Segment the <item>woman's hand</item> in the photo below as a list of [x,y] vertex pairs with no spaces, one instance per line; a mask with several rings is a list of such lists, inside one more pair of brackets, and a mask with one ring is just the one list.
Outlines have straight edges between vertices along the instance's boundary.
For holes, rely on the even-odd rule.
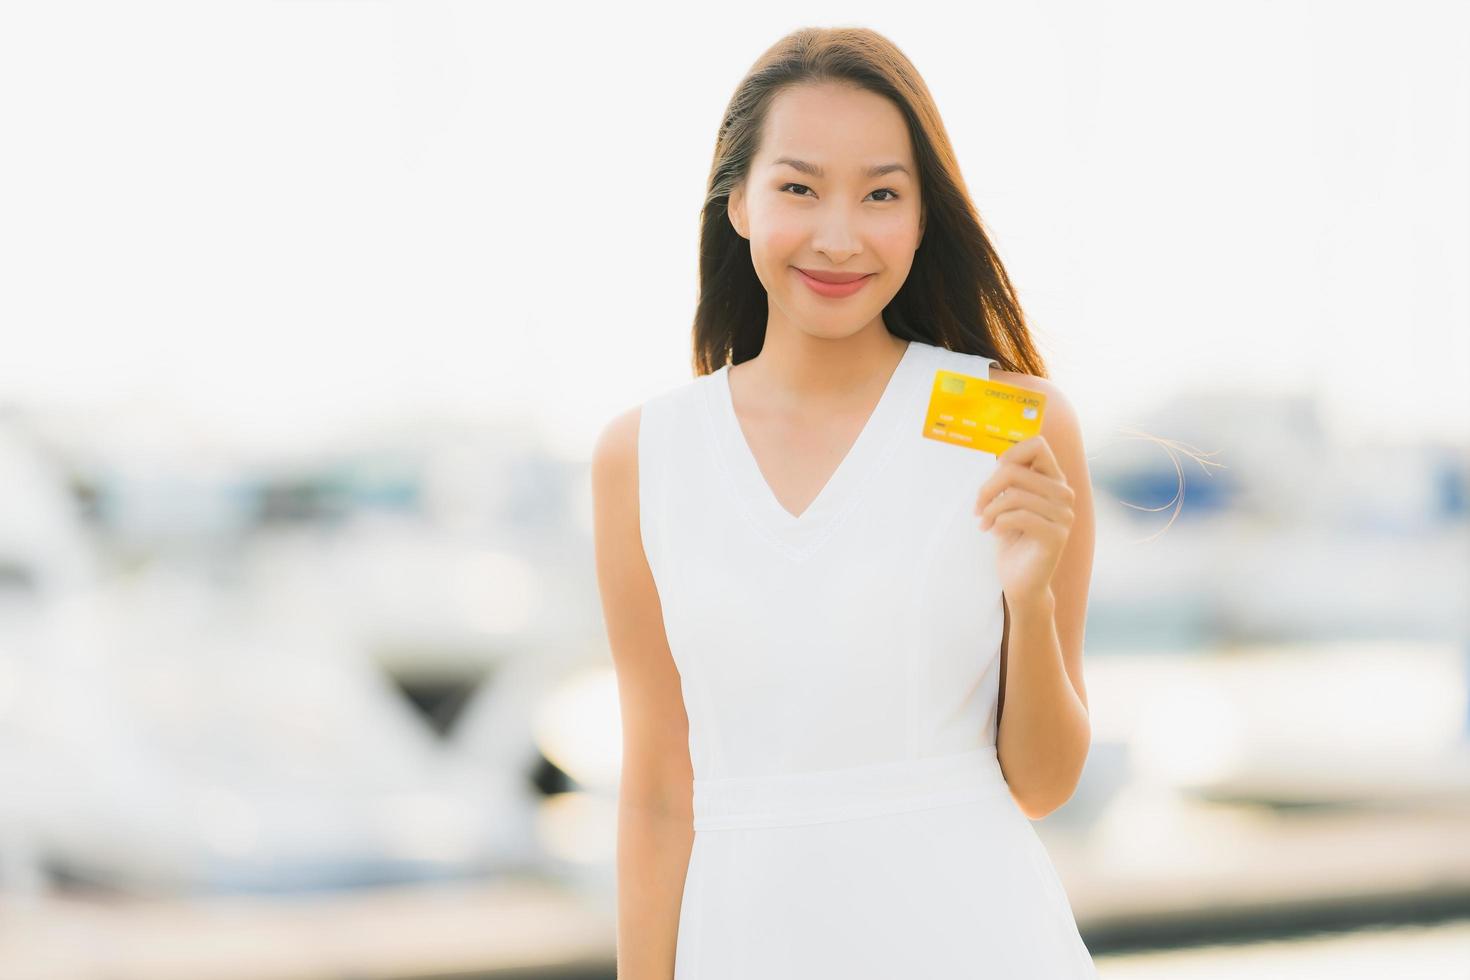
[[981,518],[980,530],[996,529],[999,533],[997,566],[1004,593],[1013,605],[1043,597],[1050,588],[1052,577],[1072,526],[1074,494],[1043,435],[1036,435],[1013,445],[998,457],[999,467],[981,487],[974,511]]

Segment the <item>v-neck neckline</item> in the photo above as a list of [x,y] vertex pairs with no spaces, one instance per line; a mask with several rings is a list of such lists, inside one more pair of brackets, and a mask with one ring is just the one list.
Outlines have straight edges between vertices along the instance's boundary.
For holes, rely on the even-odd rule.
[[806,547],[814,547],[820,532],[856,502],[856,495],[897,430],[905,393],[911,388],[927,345],[910,340],[862,428],[823,486],[800,514],[793,514],[781,504],[763,474],[737,417],[729,382],[729,363],[716,370],[709,389],[711,417],[717,427],[716,443],[734,489],[752,520],[800,557]]

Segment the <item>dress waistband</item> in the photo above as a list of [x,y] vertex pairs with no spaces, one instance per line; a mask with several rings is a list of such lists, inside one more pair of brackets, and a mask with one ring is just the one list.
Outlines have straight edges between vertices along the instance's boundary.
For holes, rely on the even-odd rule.
[[768,776],[695,779],[693,783],[694,831],[814,824],[957,804],[1010,796],[993,744],[964,752],[846,768]]

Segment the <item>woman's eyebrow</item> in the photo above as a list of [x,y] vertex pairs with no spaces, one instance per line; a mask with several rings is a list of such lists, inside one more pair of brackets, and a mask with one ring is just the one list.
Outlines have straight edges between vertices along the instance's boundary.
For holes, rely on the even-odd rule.
[[[782,156],[772,162],[771,166],[786,165],[811,176],[820,178],[826,176],[823,167],[801,160]],[[879,177],[891,172],[901,172],[907,175],[912,176],[907,167],[900,163],[895,162],[871,166],[866,173],[866,177]]]

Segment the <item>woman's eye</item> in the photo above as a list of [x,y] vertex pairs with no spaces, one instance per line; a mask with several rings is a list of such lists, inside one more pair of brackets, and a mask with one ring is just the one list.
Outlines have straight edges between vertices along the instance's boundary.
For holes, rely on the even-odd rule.
[[[887,194],[891,196],[882,200],[881,203],[885,203],[889,201],[897,199],[897,193],[891,189],[885,188],[874,190],[873,194]],[[805,185],[794,183],[787,183],[782,185],[777,189],[783,191],[789,188],[801,188],[803,191],[811,189]],[[797,196],[806,196],[800,194]]]

